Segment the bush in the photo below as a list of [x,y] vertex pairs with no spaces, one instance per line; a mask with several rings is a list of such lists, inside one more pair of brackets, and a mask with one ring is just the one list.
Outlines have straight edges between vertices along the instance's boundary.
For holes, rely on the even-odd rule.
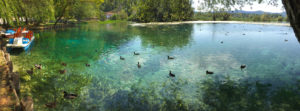
[[260,20],[263,21],[270,21],[271,20],[269,16],[267,14],[263,14],[262,16],[261,14]]
[[123,10],[118,13],[119,18],[118,16],[119,20],[127,20],[128,18],[128,17],[127,13]]
[[111,16],[110,19],[113,20],[118,20],[118,18],[117,14],[115,14]]
[[252,20],[255,21],[260,21],[261,20],[259,16],[257,15],[256,15],[252,17]]
[[278,16],[277,18],[277,22],[278,21],[282,22],[283,21],[283,17],[282,16]]
[[105,13],[101,11],[99,17],[100,21],[105,21],[106,19],[106,14]]

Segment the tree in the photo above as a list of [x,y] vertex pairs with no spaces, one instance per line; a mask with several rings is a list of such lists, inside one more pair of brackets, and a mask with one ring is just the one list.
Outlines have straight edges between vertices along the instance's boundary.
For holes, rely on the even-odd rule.
[[[0,0],[0,18],[4,21],[3,25],[6,27],[20,26],[24,24],[25,22],[25,25],[39,25],[42,23],[46,23],[50,21],[51,20],[55,20],[55,25],[61,20],[63,19],[78,18],[90,17],[92,15],[99,15],[95,12],[98,12],[101,4],[104,0]],[[90,11],[85,11],[88,10]]]
[[175,21],[179,21],[188,20],[192,18],[193,13],[193,9],[192,9],[190,0],[140,0],[137,5],[138,9],[136,14],[133,20],[140,22],[158,22]]
[[68,8],[73,6],[77,3],[75,2],[79,2],[76,0],[54,0],[54,6],[56,11],[55,12],[55,24],[53,25],[56,25],[62,18],[66,13],[68,10]]

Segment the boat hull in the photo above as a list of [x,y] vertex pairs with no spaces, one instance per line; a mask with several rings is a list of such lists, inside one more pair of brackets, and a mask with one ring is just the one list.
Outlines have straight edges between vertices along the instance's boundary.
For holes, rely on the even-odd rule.
[[17,44],[9,43],[5,46],[8,48],[12,49],[17,48],[21,48],[26,51],[27,50],[29,49],[35,38],[34,36],[33,36],[30,41],[26,44]]

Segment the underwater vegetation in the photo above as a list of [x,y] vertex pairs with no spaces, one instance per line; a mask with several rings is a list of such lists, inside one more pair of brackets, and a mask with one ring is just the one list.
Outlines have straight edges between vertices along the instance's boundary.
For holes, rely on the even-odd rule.
[[21,81],[21,98],[32,96],[34,103],[34,109],[40,111],[107,111],[160,111],[183,111],[298,111],[300,104],[300,84],[299,80],[300,64],[300,51],[299,43],[292,33],[290,27],[241,24],[192,24],[170,25],[152,25],[141,27],[131,26],[125,23],[117,23],[113,24],[83,24],[76,27],[38,32],[40,36],[34,43],[31,51],[12,54],[15,67],[20,73]]

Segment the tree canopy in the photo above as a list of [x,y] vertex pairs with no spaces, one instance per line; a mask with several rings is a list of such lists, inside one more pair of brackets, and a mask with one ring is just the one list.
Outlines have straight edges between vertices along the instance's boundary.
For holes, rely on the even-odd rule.
[[97,11],[98,11],[102,2],[105,2],[102,0],[0,0],[0,17],[3,21],[3,24],[8,27],[9,26],[16,26],[32,24],[34,25],[38,25],[41,23],[45,23],[51,21],[55,21],[55,24],[64,18],[64,19],[68,19],[73,18],[78,19],[84,17],[89,17],[98,16],[98,14],[92,14]]

